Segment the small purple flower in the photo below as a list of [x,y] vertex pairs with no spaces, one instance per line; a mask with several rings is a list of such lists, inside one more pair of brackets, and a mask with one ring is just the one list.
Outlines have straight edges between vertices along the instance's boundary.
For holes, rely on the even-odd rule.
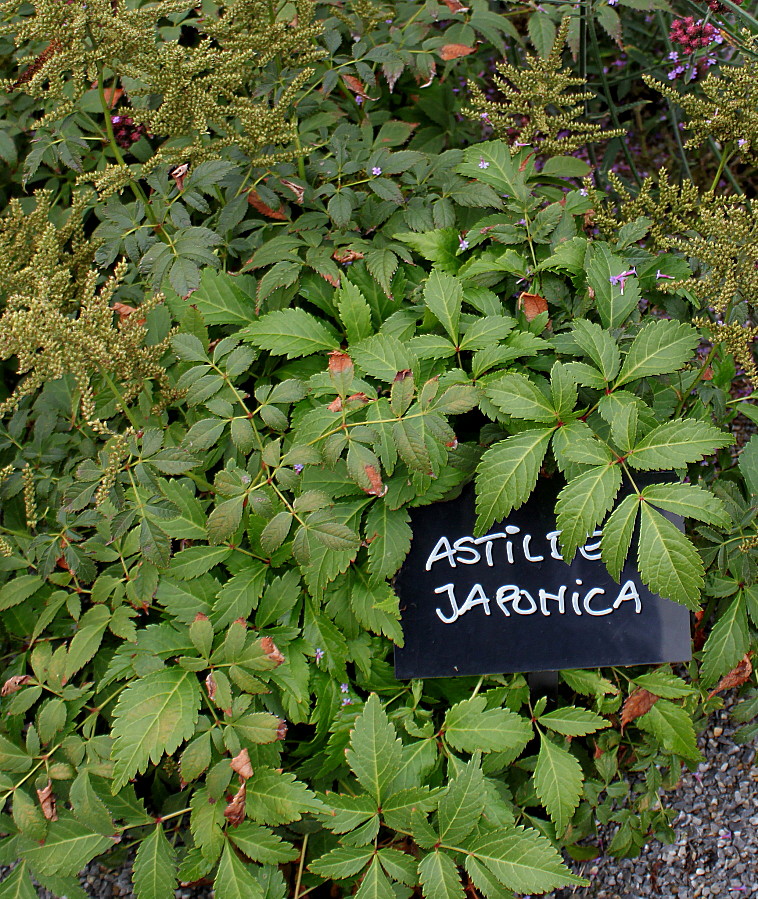
[[740,138],[742,139],[738,139],[737,143],[740,148],[748,144],[748,139],[744,139]]
[[323,649],[319,648],[316,648],[315,653],[315,659],[317,663],[321,661],[324,657],[325,653]]
[[296,473],[300,474],[303,470],[304,469],[304,465],[299,463],[293,466],[294,469]]
[[348,693],[349,691],[349,685],[346,683],[341,683],[340,686],[340,691],[343,693]]
[[636,268],[629,269],[631,270],[623,272],[618,275],[613,275],[608,278],[612,286],[620,286],[620,291],[623,296],[626,281],[629,276],[636,276]]
[[344,696],[342,699],[342,706],[348,706],[352,704],[352,699],[348,696]]
[[579,194],[584,197],[587,197],[588,195],[588,190],[584,188],[583,188],[579,190]]
[[460,237],[459,240],[459,250],[464,251],[462,250],[467,250],[469,247],[469,243],[464,237]]
[[482,157],[478,163],[478,167],[483,170],[487,169],[489,167],[490,163],[488,162]]
[[613,6],[617,5],[618,0],[607,0],[609,6]]
[[656,275],[656,280],[666,279],[671,280],[675,280],[675,276],[669,275],[663,273],[659,270],[657,270]]
[[121,116],[115,115],[111,117],[111,120],[113,124],[119,124],[121,121]]
[[373,176],[380,176],[382,173],[382,168],[378,166],[374,166],[371,171]]
[[354,98],[357,105],[362,105],[363,101],[362,97],[358,95],[357,94]]

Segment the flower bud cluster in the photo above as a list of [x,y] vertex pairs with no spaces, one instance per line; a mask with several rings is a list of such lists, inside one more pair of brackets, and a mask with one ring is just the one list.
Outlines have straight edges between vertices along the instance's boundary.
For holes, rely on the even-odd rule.
[[672,42],[680,45],[684,53],[690,54],[707,47],[714,43],[721,44],[723,39],[718,28],[702,20],[695,20],[692,15],[684,18],[674,20],[671,25],[670,38]]

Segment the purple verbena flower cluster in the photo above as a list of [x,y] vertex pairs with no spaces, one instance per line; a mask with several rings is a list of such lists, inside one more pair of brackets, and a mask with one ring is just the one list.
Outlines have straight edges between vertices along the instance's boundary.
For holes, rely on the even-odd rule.
[[142,137],[147,134],[146,127],[142,124],[135,124],[131,117],[118,114],[111,116],[115,140],[121,149],[128,149]]

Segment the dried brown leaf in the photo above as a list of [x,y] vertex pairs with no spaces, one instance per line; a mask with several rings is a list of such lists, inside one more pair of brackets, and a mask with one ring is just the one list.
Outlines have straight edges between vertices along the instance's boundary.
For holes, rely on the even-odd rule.
[[464,6],[457,0],[441,0],[448,8],[452,13],[465,12],[469,12],[469,7]]
[[284,179],[280,179],[280,183],[294,194],[295,200],[298,204],[302,204],[304,197],[305,187],[298,184],[288,179]]
[[355,94],[363,99],[369,100],[374,99],[368,95],[362,82],[356,77],[349,75],[343,75],[342,78],[347,87]]
[[720,679],[717,685],[709,694],[709,699],[718,693],[731,688],[739,686],[746,682],[751,676],[753,669],[750,657],[751,653],[747,653],[744,657],[733,670]]
[[352,370],[354,366],[351,357],[347,354],[338,350],[334,350],[329,353],[329,360],[328,367],[331,374],[339,374]]
[[0,696],[4,697],[16,692],[32,681],[31,675],[17,675],[8,679],[4,684],[0,690]]
[[54,821],[58,820],[56,808],[56,802],[52,788],[52,783],[49,779],[46,787],[41,790],[36,791],[44,817],[50,821]]
[[348,249],[335,249],[332,254],[332,258],[339,263],[343,264],[359,260],[364,258],[364,254],[356,250]]
[[286,215],[280,210],[274,210],[263,201],[255,189],[248,190],[247,199],[248,203],[259,212],[275,220],[284,221],[288,220]]
[[548,307],[547,300],[540,295],[526,292],[522,292],[518,298],[518,308],[523,311],[527,321],[531,321],[539,315],[547,311]]
[[468,46],[463,44],[454,43],[444,45],[438,49],[438,53],[442,60],[447,61],[453,60],[459,58],[464,57],[474,52],[474,48]]
[[189,164],[185,163],[177,166],[172,169],[169,174],[174,181],[179,191],[183,191],[184,187],[184,181],[189,171]]
[[230,824],[235,827],[242,823],[245,817],[246,784],[243,782],[235,795],[225,808],[223,814]]
[[380,474],[374,466],[369,464],[364,464],[364,471],[369,482],[369,487],[364,489],[368,495],[383,496],[387,493],[388,487],[383,484]]
[[234,757],[230,763],[231,768],[245,781],[253,776],[253,770],[247,748],[242,748],[240,752]]
[[285,660],[285,658],[279,650],[271,637],[266,636],[262,638],[261,643],[262,648],[267,657],[278,664],[282,664]]
[[205,682],[209,697],[212,702],[215,698],[217,689],[217,685],[213,673],[211,672],[206,676]]
[[621,717],[621,724],[622,730],[627,724],[649,711],[660,697],[643,688],[637,688],[628,696],[623,705]]

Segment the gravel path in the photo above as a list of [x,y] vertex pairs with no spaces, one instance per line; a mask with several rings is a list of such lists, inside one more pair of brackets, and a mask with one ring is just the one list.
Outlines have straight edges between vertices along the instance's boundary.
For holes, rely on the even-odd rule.
[[[553,893],[544,899],[743,899],[758,899],[758,766],[756,762],[756,743],[735,746],[730,737],[735,728],[730,724],[726,710],[715,712],[708,729],[698,739],[706,759],[693,774],[685,770],[678,789],[668,794],[668,804],[680,812],[673,824],[677,834],[677,841],[670,845],[651,842],[636,859],[616,859],[606,856],[576,865],[577,872],[591,881],[589,887]],[[86,893],[94,899],[133,899],[129,867],[113,871],[93,862],[79,878]],[[208,887],[177,889],[176,899],[211,899],[212,893]],[[39,890],[40,899],[58,899],[46,890]]]
[[556,892],[551,899],[670,899],[758,899],[758,766],[756,762],[756,741],[743,745],[734,745],[730,736],[736,728],[729,722],[726,709],[714,714],[707,730],[700,735],[699,744],[706,759],[695,772],[684,771],[680,785],[667,795],[667,805],[680,811],[672,825],[677,833],[676,842],[669,845],[653,842],[645,846],[640,856],[633,859],[617,859],[607,856],[577,865],[576,872],[590,880],[590,887]]

